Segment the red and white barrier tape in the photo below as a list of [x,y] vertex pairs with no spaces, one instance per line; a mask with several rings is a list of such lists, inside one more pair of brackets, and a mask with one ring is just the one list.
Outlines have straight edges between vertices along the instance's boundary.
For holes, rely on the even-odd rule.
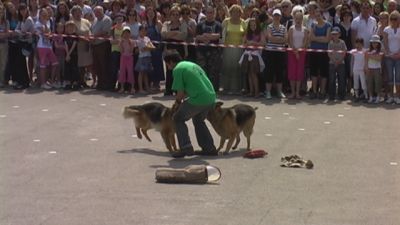
[[[217,47],[218,48],[238,48],[252,50],[259,50],[276,51],[283,52],[292,51],[295,49],[291,48],[279,47],[273,47],[275,48],[261,46],[243,45],[219,44],[192,42],[184,42],[156,41],[152,41],[152,43],[159,44],[171,44],[189,46]],[[115,40],[113,38],[97,37],[91,35],[87,36],[77,35],[69,35],[63,34],[49,33],[44,35],[49,38],[54,37],[60,36],[65,37],[70,37],[77,38],[89,41],[100,40],[111,41]],[[355,53],[351,51],[331,50],[302,48],[296,50],[302,53],[302,51],[306,52],[329,53],[343,53],[350,54]],[[23,34],[24,35],[36,35],[38,34],[31,33],[25,32],[27,33],[22,33],[13,31],[9,31],[9,33],[16,33],[19,35]],[[383,55],[383,53],[380,54]]]

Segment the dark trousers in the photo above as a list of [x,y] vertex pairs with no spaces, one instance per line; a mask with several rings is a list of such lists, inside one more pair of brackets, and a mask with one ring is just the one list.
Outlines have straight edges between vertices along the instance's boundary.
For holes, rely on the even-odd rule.
[[92,46],[93,54],[93,69],[98,78],[98,83],[97,88],[102,90],[106,90],[113,89],[115,85],[116,78],[112,78],[109,72],[110,72],[109,67],[109,63],[111,51],[111,46],[109,42],[108,41],[100,44],[94,45]]
[[19,43],[17,43],[9,42],[8,62],[6,72],[5,80],[6,82],[10,80],[11,77],[13,81],[14,81],[18,83],[19,85],[28,86],[30,81],[27,69],[26,58],[22,53],[22,49]]
[[81,81],[80,80],[80,77],[78,63],[78,58],[77,54],[75,55],[71,55],[69,61],[65,61],[64,70],[64,79],[72,83]]
[[336,80],[337,78],[338,90],[338,97],[342,99],[343,98],[345,97],[346,91],[346,79],[345,68],[345,64],[333,65],[335,64],[329,64],[329,91],[328,89],[329,94],[329,98],[333,99],[334,97],[335,99],[336,91]]

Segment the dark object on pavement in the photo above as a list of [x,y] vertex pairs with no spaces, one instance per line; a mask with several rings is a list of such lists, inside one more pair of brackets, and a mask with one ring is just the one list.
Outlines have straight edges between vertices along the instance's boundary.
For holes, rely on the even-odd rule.
[[314,166],[312,161],[310,160],[305,160],[301,157],[297,155],[292,155],[290,156],[286,156],[281,158],[281,163],[282,161],[281,167],[286,167],[299,168],[303,168],[312,169],[313,167]]
[[220,172],[219,168],[213,166],[207,165],[191,165],[181,169],[165,168],[157,169],[156,174],[156,178],[157,182],[162,183],[177,183],[198,184],[204,184],[208,182],[215,182],[219,180],[221,176],[221,172]]
[[261,149],[259,150],[253,150],[246,152],[243,156],[243,157],[248,158],[261,158],[268,154],[268,153]]

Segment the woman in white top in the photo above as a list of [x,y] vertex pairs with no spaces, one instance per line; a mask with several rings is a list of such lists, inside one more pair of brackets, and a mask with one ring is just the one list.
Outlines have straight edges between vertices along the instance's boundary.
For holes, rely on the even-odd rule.
[[[294,98],[301,99],[300,92],[300,88],[301,84],[304,79],[305,58],[306,54],[304,50],[307,46],[308,41],[309,33],[308,29],[303,25],[303,11],[298,11],[293,14],[295,24],[291,26],[288,32],[288,42],[289,48],[292,48],[292,50],[288,52],[288,78],[290,82],[291,90],[291,94],[288,98]],[[300,51],[299,49],[304,49]]]
[[[400,43],[400,22],[399,24],[400,16],[400,12],[394,11],[389,15],[390,25],[385,28],[383,32],[383,40],[386,58],[385,56],[385,62],[387,70],[388,77],[389,95],[387,101],[390,104],[394,102],[397,104],[400,104]],[[394,90],[393,86],[395,86],[397,91],[396,92],[396,97],[394,97]]]

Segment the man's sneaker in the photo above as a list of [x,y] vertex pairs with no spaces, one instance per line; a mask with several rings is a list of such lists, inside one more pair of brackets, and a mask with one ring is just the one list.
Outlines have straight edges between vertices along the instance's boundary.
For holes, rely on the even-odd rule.
[[387,104],[390,104],[394,103],[394,98],[392,97],[388,97],[388,99],[386,101]]
[[315,99],[317,96],[315,92],[311,92],[309,95],[310,99]]
[[45,83],[46,84],[43,84],[39,87],[42,89],[48,90],[52,88],[51,86]]
[[267,91],[265,94],[265,98],[268,99],[272,99],[271,93]]
[[400,98],[398,97],[397,96],[394,100],[394,101],[396,104],[400,104]]

